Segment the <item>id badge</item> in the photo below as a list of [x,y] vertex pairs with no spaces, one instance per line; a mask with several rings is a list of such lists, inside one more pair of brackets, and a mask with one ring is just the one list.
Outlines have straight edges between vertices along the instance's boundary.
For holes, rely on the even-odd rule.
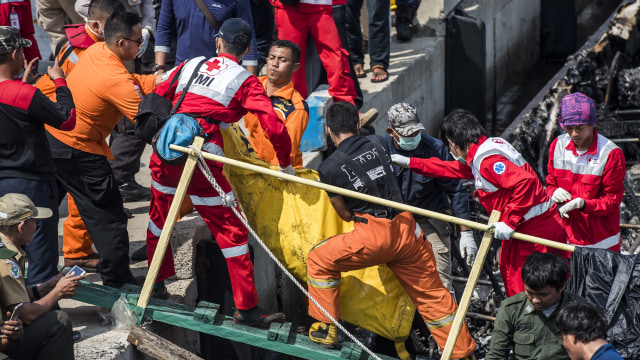
[[11,27],[13,27],[19,30],[20,29],[20,25],[19,18],[17,12],[14,11],[16,10],[12,10],[10,14],[10,19]]

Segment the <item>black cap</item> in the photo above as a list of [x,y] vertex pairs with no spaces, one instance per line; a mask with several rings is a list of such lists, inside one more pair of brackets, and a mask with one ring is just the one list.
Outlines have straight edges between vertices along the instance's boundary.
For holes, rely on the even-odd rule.
[[21,38],[18,29],[12,27],[6,26],[0,26],[0,54],[5,54],[10,52],[21,47],[28,47],[32,45],[31,41],[26,39]]
[[243,20],[239,18],[230,18],[225,21],[220,28],[218,34],[221,38],[227,42],[243,47],[246,49],[250,44],[252,36],[252,28]]

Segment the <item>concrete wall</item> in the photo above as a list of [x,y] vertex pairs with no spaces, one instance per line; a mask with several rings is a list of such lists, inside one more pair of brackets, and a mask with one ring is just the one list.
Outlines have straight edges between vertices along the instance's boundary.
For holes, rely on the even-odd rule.
[[[539,0],[495,0],[491,1],[469,0],[428,0],[423,1],[418,12],[418,20],[425,30],[422,35],[430,36],[438,45],[430,55],[428,62],[442,62],[442,65],[430,65],[432,70],[440,72],[434,78],[427,78],[432,84],[416,84],[415,78],[408,77],[409,82],[399,85],[411,89],[417,86],[431,89],[430,94],[439,93],[443,95],[429,99],[429,104],[417,103],[419,109],[428,108],[429,116],[423,120],[431,135],[444,114],[444,43],[445,29],[444,17],[459,4],[469,14],[484,21],[486,30],[486,99],[487,109],[492,108],[494,83],[496,84],[498,97],[504,92],[511,83],[521,77],[539,58],[540,32],[540,10],[541,4]],[[594,0],[578,0],[582,2],[588,2]],[[411,98],[417,98],[416,91]]]
[[[391,65],[389,69],[390,81],[376,84],[372,84],[365,89],[365,98],[363,109],[367,109],[373,107],[378,109],[380,115],[373,125],[377,134],[385,134],[387,125],[386,112],[392,105],[402,101],[415,105],[421,120],[429,134],[437,134],[437,130],[444,114],[444,37],[430,37],[415,39],[410,43],[392,45],[392,52]],[[394,52],[399,55],[394,59]]]
[[512,82],[523,76],[526,71],[537,62],[539,57],[540,39],[540,17],[541,1],[504,0],[484,1],[480,2],[476,0],[462,1],[462,6],[471,16],[484,20],[486,31],[486,98],[487,109],[491,109],[494,85],[497,86],[497,93],[499,97]]

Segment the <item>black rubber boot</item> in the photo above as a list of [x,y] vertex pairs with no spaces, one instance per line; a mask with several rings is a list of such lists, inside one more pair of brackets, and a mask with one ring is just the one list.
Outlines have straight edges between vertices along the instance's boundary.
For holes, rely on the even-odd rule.
[[261,328],[268,329],[272,321],[273,322],[283,322],[285,319],[285,315],[282,313],[270,313],[261,308],[257,306],[253,308],[248,310],[237,310],[233,318],[234,322],[238,324]]

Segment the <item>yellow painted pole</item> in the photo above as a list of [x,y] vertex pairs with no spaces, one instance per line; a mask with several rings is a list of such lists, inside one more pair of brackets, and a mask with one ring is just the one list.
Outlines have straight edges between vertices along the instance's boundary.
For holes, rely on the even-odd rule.
[[[206,159],[245,169],[262,174],[317,188],[345,196],[409,212],[416,214],[433,218],[448,222],[466,226],[483,231],[487,231],[487,224],[480,223],[447,215],[396,202],[326,184],[320,182],[282,173],[274,170],[213,154],[202,152],[202,156]],[[520,233],[514,232],[512,238],[547,246],[561,250],[573,252],[575,247],[571,245],[560,243],[537,237]],[[173,145],[169,145],[171,149],[184,152],[189,152],[188,148]]]
[[[487,231],[484,235],[479,248],[466,285],[448,337],[441,359],[446,360],[450,359],[460,332],[464,323],[464,319],[468,310],[474,290],[478,281],[493,238],[493,231]],[[501,212],[494,210],[491,214],[488,224],[499,222]]]
[[[138,301],[137,306],[145,309],[149,301],[152,289],[156,279],[176,222],[179,214],[179,210],[186,194],[187,189],[198,161],[198,156],[197,151],[186,148],[180,151],[189,154],[173,199],[157,246]],[[201,149],[204,141],[203,137],[196,137],[192,143],[197,149]]]

